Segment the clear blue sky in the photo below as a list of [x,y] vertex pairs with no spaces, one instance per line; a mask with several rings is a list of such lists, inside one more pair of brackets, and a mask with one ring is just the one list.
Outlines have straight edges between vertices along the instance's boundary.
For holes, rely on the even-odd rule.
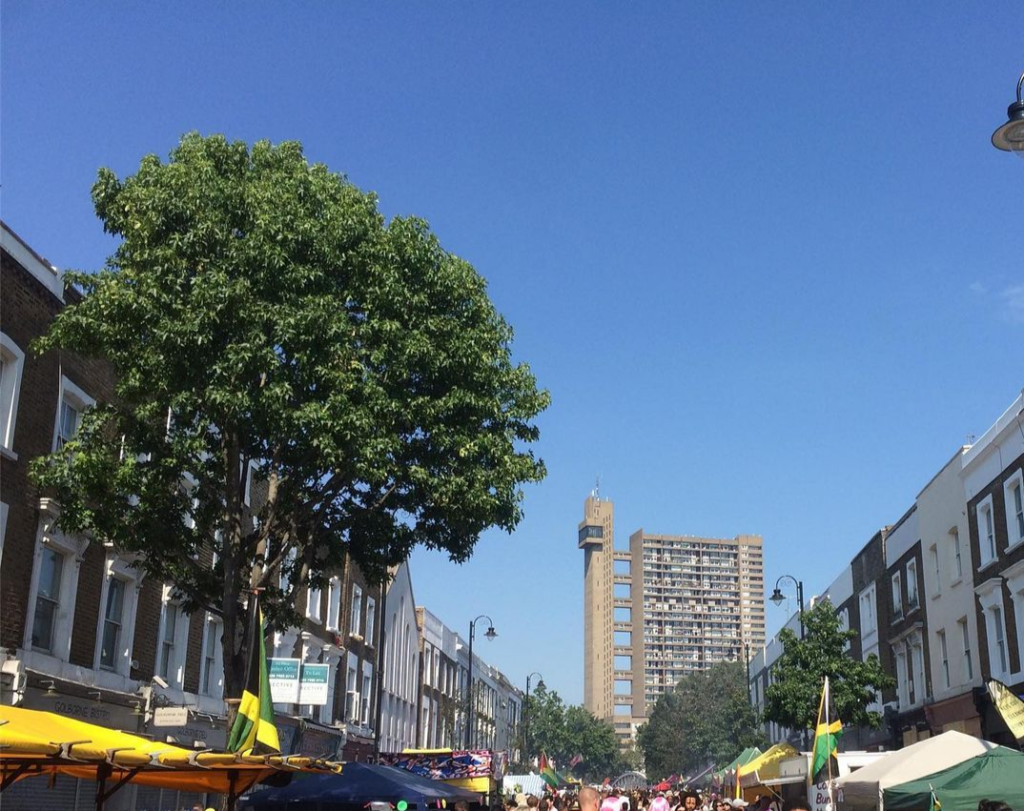
[[[969,433],[982,434],[1024,386],[1024,164],[989,146],[1024,66],[1024,4],[649,2],[216,3],[50,2],[4,0],[2,8],[2,215],[15,230],[59,267],[96,268],[113,246],[92,213],[88,192],[100,165],[129,174],[147,152],[165,156],[184,131],[221,132],[233,139],[300,139],[309,155],[379,194],[383,211],[426,217],[448,249],[467,258],[489,279],[491,296],[517,330],[515,349],[554,396],[537,449],[549,466],[548,480],[527,490],[526,519],[514,536],[487,534],[472,562],[459,568],[421,551],[411,561],[416,599],[463,633],[478,612],[493,616],[500,637],[480,650],[519,684],[535,669],[570,702],[582,700],[582,560],[575,541],[584,498],[600,474],[602,494],[615,500],[620,542],[638,527],[669,533],[765,536],[769,588],[782,572],[804,578],[809,594],[821,590],[878,527],[895,521]],[[768,605],[769,629],[778,628],[785,612]]]

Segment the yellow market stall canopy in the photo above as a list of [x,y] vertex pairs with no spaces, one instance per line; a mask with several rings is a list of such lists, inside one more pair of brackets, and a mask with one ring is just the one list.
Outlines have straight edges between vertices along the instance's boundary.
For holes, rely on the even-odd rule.
[[299,771],[340,772],[340,764],[303,757],[278,755],[256,756],[210,751],[194,751],[50,713],[0,705],[0,792],[19,780],[33,776],[59,774],[97,782],[97,809],[111,795],[129,782],[163,788],[226,794],[232,800],[255,784],[279,772]]

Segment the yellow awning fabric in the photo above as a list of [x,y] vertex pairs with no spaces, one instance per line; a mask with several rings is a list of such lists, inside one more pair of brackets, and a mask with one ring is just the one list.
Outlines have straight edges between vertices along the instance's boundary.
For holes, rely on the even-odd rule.
[[198,752],[50,713],[0,705],[0,764],[5,784],[28,776],[57,773],[97,781],[101,776],[115,781],[127,778],[139,784],[184,790],[237,794],[279,770],[340,771],[340,764],[293,756],[241,756],[220,752]]
[[744,765],[738,767],[737,772],[738,779],[757,773],[763,779],[773,779],[779,777],[780,761],[798,755],[798,751],[787,743],[777,743],[760,755]]

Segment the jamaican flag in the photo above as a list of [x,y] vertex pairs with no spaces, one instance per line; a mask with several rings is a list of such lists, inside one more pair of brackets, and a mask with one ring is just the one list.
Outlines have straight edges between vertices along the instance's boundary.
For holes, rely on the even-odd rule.
[[251,607],[250,623],[246,641],[250,654],[247,665],[245,685],[238,712],[228,738],[227,747],[229,751],[247,754],[261,754],[276,753],[280,751],[280,744],[275,724],[265,649],[263,619],[258,604],[258,596],[254,595]]
[[833,760],[837,754],[838,739],[842,734],[842,723],[835,710],[832,699],[828,677],[826,675],[820,703],[812,750],[812,759],[811,770],[812,780],[816,783],[821,781],[821,773],[832,765],[832,774],[838,774],[838,770]]

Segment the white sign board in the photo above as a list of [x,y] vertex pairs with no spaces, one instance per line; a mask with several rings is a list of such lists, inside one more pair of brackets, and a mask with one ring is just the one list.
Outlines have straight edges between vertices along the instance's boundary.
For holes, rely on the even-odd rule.
[[188,721],[188,709],[185,707],[161,707],[154,710],[151,724],[155,727],[179,727],[187,725]]
[[303,664],[300,677],[298,703],[305,705],[315,705],[319,706],[326,705],[328,698],[328,691],[329,665],[323,664]]
[[268,658],[268,671],[271,693],[273,703],[292,704],[299,703],[299,686],[300,660],[296,658]]

